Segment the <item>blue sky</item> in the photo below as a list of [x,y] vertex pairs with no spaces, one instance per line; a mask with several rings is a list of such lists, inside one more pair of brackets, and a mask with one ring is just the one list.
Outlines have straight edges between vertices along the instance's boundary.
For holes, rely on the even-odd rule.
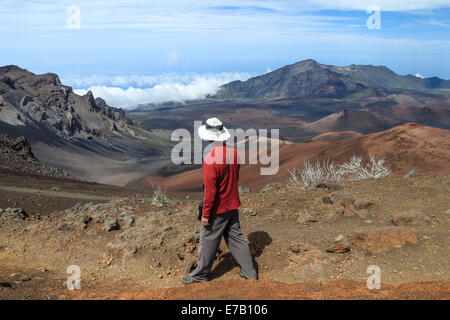
[[[91,88],[95,95],[103,95],[112,105],[125,106],[147,102],[159,102],[169,99],[180,100],[205,95],[222,83],[236,79],[244,79],[305,59],[313,58],[321,63],[337,65],[360,64],[385,65],[400,74],[417,74],[450,79],[450,4],[448,0],[360,1],[353,0],[259,1],[159,0],[75,0],[65,1],[43,0],[0,0],[0,31],[2,35],[2,48],[0,52],[0,65],[15,64],[36,73],[54,72],[58,74],[65,84],[71,85],[81,93]],[[365,11],[370,4],[380,7],[381,28],[370,30],[365,22],[371,14]],[[67,10],[71,5],[80,9],[80,29],[69,29],[66,21],[71,18]]]

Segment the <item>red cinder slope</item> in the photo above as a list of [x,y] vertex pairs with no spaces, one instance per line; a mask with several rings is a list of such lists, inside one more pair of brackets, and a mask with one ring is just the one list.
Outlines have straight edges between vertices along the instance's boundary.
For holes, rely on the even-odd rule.
[[[354,154],[367,156],[371,154],[386,160],[386,164],[392,169],[392,173],[396,175],[404,174],[410,170],[415,169],[421,174],[442,174],[450,172],[450,130],[434,128],[412,123],[407,123],[384,131],[332,142],[317,141],[301,144],[280,145],[279,168],[278,175],[260,176],[260,165],[242,165],[240,183],[256,191],[268,183],[276,181],[285,183],[289,175],[288,170],[294,167],[299,168],[303,167],[305,161],[311,161],[328,158],[338,164],[345,162]],[[160,186],[169,191],[184,192],[201,191],[202,181],[201,168],[168,177],[145,176],[132,184],[144,188],[152,188],[152,186]]]

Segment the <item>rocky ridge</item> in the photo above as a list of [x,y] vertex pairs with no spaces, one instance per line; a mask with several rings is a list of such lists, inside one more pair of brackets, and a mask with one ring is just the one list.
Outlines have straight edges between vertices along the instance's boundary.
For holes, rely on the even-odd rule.
[[71,87],[63,85],[57,75],[52,73],[37,75],[15,65],[0,67],[0,121],[16,127],[29,126],[37,128],[44,128],[64,139],[83,138],[91,139],[95,137],[103,139],[112,134],[119,134],[136,135],[130,126],[132,122],[126,116],[122,109],[109,107],[103,99],[99,98],[95,99],[90,91],[84,96],[76,95]]
[[31,149],[31,146],[25,137],[20,137],[13,139],[5,135],[0,134],[0,169],[8,171],[18,171],[30,174],[63,177],[73,177],[70,174],[65,172],[61,169],[52,167],[39,161],[34,155]]

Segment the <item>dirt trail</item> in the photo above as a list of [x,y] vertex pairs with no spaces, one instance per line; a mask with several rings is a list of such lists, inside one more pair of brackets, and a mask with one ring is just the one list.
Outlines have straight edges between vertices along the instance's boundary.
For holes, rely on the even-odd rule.
[[98,184],[90,182],[63,178],[43,176],[6,171],[0,169],[0,208],[23,208],[30,215],[40,215],[42,216],[51,215],[55,212],[66,209],[78,203],[83,204],[90,202],[103,202],[124,197],[130,197],[137,191],[114,186]]
[[45,196],[60,198],[65,198],[85,200],[97,200],[101,201],[103,200],[107,201],[116,199],[118,197],[109,197],[97,195],[91,195],[79,193],[67,192],[62,191],[44,190],[35,189],[22,187],[0,186],[0,191],[6,191],[23,193],[34,194]]

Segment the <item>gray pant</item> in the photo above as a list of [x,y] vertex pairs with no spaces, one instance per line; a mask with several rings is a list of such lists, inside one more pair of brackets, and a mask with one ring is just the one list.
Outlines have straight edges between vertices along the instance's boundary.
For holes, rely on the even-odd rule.
[[193,281],[207,281],[207,277],[212,267],[221,240],[223,236],[226,243],[232,255],[241,268],[241,274],[248,279],[258,279],[249,247],[240,227],[238,210],[234,210],[221,214],[214,214],[210,216],[209,226],[201,226],[199,248],[199,255],[197,263],[197,267],[191,274]]

